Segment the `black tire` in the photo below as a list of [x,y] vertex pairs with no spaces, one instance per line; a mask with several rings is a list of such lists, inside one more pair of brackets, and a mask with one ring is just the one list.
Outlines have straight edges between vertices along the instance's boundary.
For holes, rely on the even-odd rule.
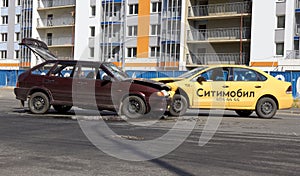
[[53,107],[57,112],[61,113],[65,113],[69,111],[72,107],[73,106],[61,105],[53,105]]
[[256,114],[259,115],[257,116],[261,118],[265,118],[267,119],[271,118],[276,114],[277,110],[277,105],[275,101],[271,98],[267,97],[262,97],[264,98],[261,98],[258,102],[256,106]]
[[146,112],[146,107],[145,103],[140,97],[136,96],[128,96],[123,100],[121,110],[122,114],[129,118],[139,118],[143,117]]
[[35,114],[43,114],[47,112],[49,110],[50,106],[49,99],[47,95],[41,92],[36,92],[31,95],[28,102],[28,106],[31,112]]
[[187,101],[185,97],[179,94],[175,94],[172,99],[172,100],[169,111],[171,116],[177,116],[177,117],[185,114],[187,110],[188,106],[188,105]]
[[251,110],[235,110],[235,111],[239,116],[244,117],[248,117],[254,112]]

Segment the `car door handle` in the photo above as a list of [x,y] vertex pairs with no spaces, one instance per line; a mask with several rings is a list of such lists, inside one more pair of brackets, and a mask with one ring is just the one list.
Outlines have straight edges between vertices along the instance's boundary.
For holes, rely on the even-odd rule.
[[87,85],[89,83],[85,82],[77,82],[77,84],[83,85]]
[[224,88],[229,88],[229,86],[221,86]]
[[44,82],[47,83],[53,83],[55,81],[53,80],[45,79]]
[[261,88],[261,86],[255,86],[255,88]]

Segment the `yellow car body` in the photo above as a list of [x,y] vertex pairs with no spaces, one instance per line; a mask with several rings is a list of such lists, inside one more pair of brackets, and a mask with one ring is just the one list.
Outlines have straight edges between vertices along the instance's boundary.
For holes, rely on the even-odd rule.
[[234,110],[241,116],[249,116],[254,110],[260,118],[272,118],[278,109],[286,109],[292,107],[293,100],[291,83],[282,81],[277,79],[261,70],[250,67],[238,65],[214,65],[212,66],[202,66],[194,69],[176,78],[155,78],[153,80],[165,83],[171,87],[170,95],[173,97],[173,101],[170,106],[170,111],[172,115],[180,115],[184,114],[187,108],[214,109],[223,109]]

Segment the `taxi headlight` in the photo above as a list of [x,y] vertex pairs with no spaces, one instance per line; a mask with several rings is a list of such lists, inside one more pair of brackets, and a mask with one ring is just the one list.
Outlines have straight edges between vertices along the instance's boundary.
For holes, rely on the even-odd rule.
[[169,94],[166,90],[162,90],[159,92],[157,92],[157,95],[160,96],[165,96],[165,97],[169,96]]

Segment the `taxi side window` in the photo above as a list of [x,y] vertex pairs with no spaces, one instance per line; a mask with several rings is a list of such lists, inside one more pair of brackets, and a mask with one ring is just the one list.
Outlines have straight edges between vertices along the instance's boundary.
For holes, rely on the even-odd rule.
[[208,71],[201,74],[201,76],[205,78],[206,80],[211,81],[227,81],[228,79],[228,75],[229,71],[225,68],[215,68],[213,69],[212,69]]
[[234,81],[265,81],[267,78],[259,73],[253,70],[248,69],[244,68],[234,68],[233,71],[233,75]]

